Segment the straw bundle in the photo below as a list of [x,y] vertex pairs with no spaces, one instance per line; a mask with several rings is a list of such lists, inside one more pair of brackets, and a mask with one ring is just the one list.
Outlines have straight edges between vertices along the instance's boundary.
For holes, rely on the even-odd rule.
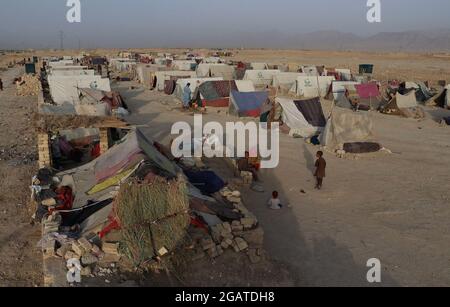
[[171,181],[158,177],[151,183],[144,183],[132,182],[121,186],[118,196],[115,202],[115,211],[119,222],[121,226],[123,253],[138,266],[158,255],[158,251],[164,248],[170,251],[175,249],[178,245],[182,243],[187,231],[190,221],[188,213],[189,203],[187,195],[187,190],[185,182],[180,179]]

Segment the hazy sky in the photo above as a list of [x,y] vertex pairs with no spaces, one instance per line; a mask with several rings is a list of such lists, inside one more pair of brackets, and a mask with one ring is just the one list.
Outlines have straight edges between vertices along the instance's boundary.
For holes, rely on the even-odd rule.
[[78,48],[79,41],[82,48],[109,47],[187,47],[196,45],[219,44],[223,39],[224,45],[236,42],[232,40],[239,37],[245,45],[245,35],[265,35],[269,38],[278,35],[287,35],[324,30],[335,30],[363,35],[386,31],[421,30],[435,28],[450,28],[450,0],[381,0],[382,8],[382,24],[369,24],[366,20],[366,0],[169,0],[82,0],[82,22],[78,24],[69,24],[66,20],[66,0],[1,0],[0,5],[0,49],[13,48],[55,48],[59,46],[59,30],[65,31],[65,48]]

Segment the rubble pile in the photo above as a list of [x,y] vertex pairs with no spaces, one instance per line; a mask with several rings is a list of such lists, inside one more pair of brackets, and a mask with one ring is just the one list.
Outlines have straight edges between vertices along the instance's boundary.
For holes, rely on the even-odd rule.
[[[97,276],[101,277],[117,272],[117,263],[121,260],[121,256],[119,252],[119,243],[115,242],[93,243],[94,240],[83,237],[76,239],[57,232],[61,229],[62,216],[58,213],[53,213],[42,220],[43,232],[43,238],[40,243],[45,258],[59,258],[64,260],[67,265],[67,270],[75,276],[79,273],[81,277],[93,277]],[[75,282],[82,282],[80,280]]]
[[238,212],[243,216],[240,220],[236,220],[229,222],[224,222],[210,227],[209,234],[199,234],[193,238],[196,245],[193,258],[197,260],[204,258],[206,255],[213,259],[219,257],[228,249],[232,250],[237,253],[246,253],[253,264],[259,263],[262,259],[263,251],[263,245],[264,233],[263,229],[259,227],[257,218],[246,208],[242,202],[240,191],[231,191],[227,186],[220,191],[220,195],[234,206],[234,212]]
[[37,75],[33,75],[25,74],[16,82],[17,93],[16,91],[17,96],[37,96],[42,90],[42,86],[39,78]]

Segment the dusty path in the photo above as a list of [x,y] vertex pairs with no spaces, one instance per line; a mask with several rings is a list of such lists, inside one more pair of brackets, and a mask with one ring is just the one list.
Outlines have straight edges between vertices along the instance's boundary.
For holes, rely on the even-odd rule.
[[[260,194],[249,191],[244,196],[247,205],[258,217],[266,233],[265,240],[266,249],[272,257],[287,264],[295,274],[298,285],[333,286],[368,286],[366,279],[366,261],[371,258],[379,258],[382,264],[382,286],[450,285],[450,230],[448,222],[450,217],[450,178],[448,165],[450,165],[450,128],[440,126],[430,118],[422,122],[373,113],[378,139],[386,147],[392,150],[393,154],[381,154],[356,160],[339,159],[331,154],[325,154],[329,167],[324,190],[318,192],[313,189],[312,170],[316,148],[300,140],[281,135],[281,163],[277,169],[263,171],[263,177],[266,193]],[[172,123],[181,120],[192,123],[192,116],[171,109],[175,106],[173,97],[140,89],[132,90],[121,87],[134,113],[130,118],[132,122],[148,125],[147,132],[156,139],[168,142]],[[272,190],[278,190],[282,198],[290,207],[278,212],[268,210],[265,204]],[[211,109],[204,119],[222,122],[237,119]],[[302,188],[307,194],[301,193]]]
[[2,73],[1,77],[6,89],[0,93],[0,286],[31,286],[42,285],[42,253],[35,247],[40,238],[40,227],[30,225],[30,213],[27,206],[29,201],[30,193],[29,187],[31,178],[37,166],[34,129],[31,121],[32,111],[36,104],[36,97],[15,97],[15,87],[12,83],[13,79],[21,75],[21,69],[15,68]]

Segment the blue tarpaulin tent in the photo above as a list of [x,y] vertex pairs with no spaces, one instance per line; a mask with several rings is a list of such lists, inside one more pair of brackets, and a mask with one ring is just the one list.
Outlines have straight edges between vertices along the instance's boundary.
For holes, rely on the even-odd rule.
[[230,114],[234,114],[240,117],[258,117],[261,113],[261,109],[264,104],[268,99],[268,92],[264,91],[258,92],[244,92],[232,91],[230,98],[231,101],[230,106]]

